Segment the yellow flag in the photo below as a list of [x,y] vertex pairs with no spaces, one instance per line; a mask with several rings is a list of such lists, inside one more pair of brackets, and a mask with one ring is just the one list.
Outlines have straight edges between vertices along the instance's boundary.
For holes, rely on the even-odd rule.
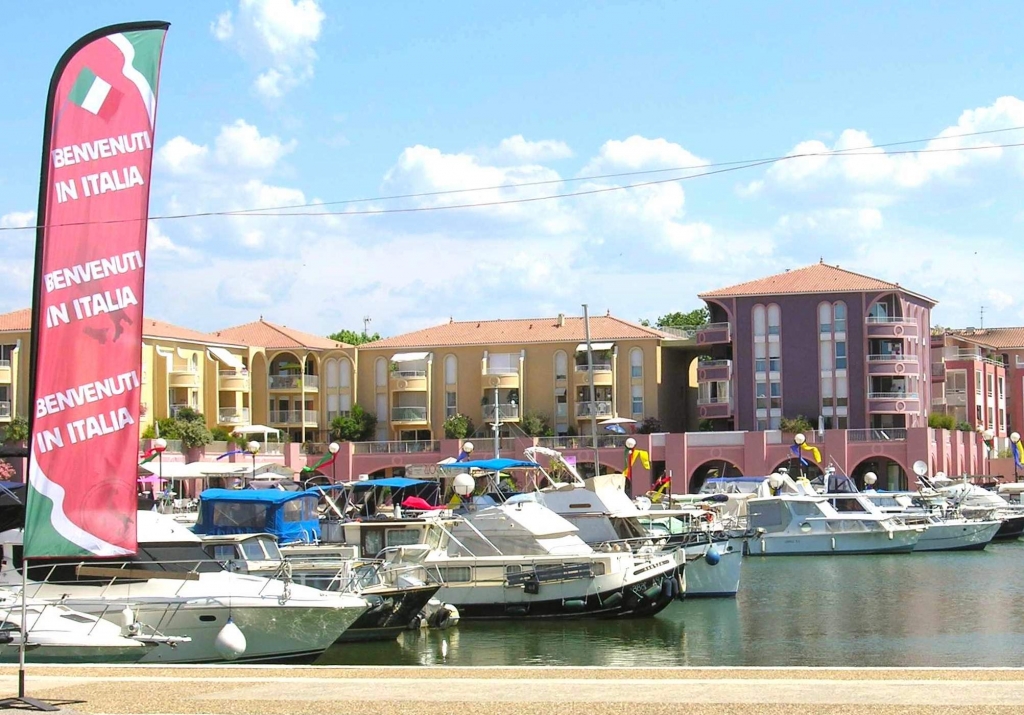
[[816,463],[820,463],[821,459],[820,452],[816,446],[810,445],[805,442],[802,445],[802,449],[806,451],[811,451],[813,459]]
[[633,449],[630,466],[635,463],[636,459],[639,457],[644,468],[646,469],[650,469],[650,457],[648,452],[638,449]]

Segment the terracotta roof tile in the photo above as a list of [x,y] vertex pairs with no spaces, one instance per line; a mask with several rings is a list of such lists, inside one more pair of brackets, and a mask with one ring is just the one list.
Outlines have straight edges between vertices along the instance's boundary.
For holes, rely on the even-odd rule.
[[307,333],[271,323],[262,319],[238,326],[223,329],[213,334],[217,337],[242,344],[273,349],[304,348],[309,349],[334,349],[352,347],[346,343],[335,341],[328,338]]
[[998,349],[1011,349],[1024,348],[1024,327],[1001,327],[999,328],[969,329],[947,329],[948,334],[985,346]]
[[825,292],[841,293],[846,292],[879,291],[897,290],[917,296],[930,302],[934,305],[936,301],[908,290],[897,283],[893,283],[843,269],[823,262],[735,285],[706,292],[699,295],[700,299],[715,298],[765,296],[795,294],[809,294]]
[[143,327],[143,333],[144,337],[201,343],[207,343],[237,347],[241,347],[245,344],[221,338],[212,334],[198,331],[150,318],[144,318]]
[[[361,345],[359,349],[432,347],[452,347],[466,345],[483,345],[544,343],[568,341],[581,342],[585,340],[585,330],[583,317],[565,317],[563,326],[558,326],[558,318],[515,319],[476,321],[455,321]],[[610,316],[590,317],[591,341],[659,339],[673,339],[671,335]]]
[[29,331],[31,328],[31,308],[25,308],[4,314],[0,314],[0,332],[14,332]]

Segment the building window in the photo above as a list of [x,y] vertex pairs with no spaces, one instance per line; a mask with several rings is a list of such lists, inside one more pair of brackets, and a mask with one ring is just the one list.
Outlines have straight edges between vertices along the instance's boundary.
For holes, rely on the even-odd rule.
[[755,384],[756,404],[756,409],[767,409],[768,405],[767,394],[767,383],[763,382],[759,382]]
[[445,358],[444,364],[445,376],[445,385],[453,385],[457,384],[457,359],[455,355],[448,354]]
[[557,418],[564,418],[568,416],[567,388],[555,388],[555,413]]
[[755,357],[755,373],[765,373],[767,370],[767,360],[766,358],[767,348],[765,343],[761,342],[754,345]]
[[975,387],[976,395],[980,396],[982,393],[982,372],[979,370],[975,370]]
[[766,308],[762,305],[756,305],[753,309],[753,317],[754,337],[763,337],[766,333]]
[[822,303],[819,307],[819,333],[823,335],[832,333],[832,310],[830,305],[826,303]]
[[347,359],[343,358],[339,360],[340,374],[340,388],[350,388],[352,380],[352,363]]
[[834,333],[841,334],[845,334],[847,319],[846,306],[844,302],[838,302],[834,304]]
[[633,385],[631,389],[632,391],[632,414],[635,416],[644,414],[643,386],[639,385]]
[[846,341],[837,341],[835,344],[835,349],[836,355],[835,366],[836,370],[844,370],[847,368]]
[[781,311],[779,305],[769,305],[767,311],[768,327],[768,335],[780,335],[781,329]]
[[555,353],[555,380],[567,380],[567,354],[563,351],[560,350]]
[[633,348],[630,352],[630,360],[631,378],[643,378],[643,351],[639,348]]
[[334,359],[329,359],[324,362],[324,371],[326,375],[326,387],[329,389],[336,389],[339,385],[339,368],[338,361]]
[[446,417],[450,417],[457,414],[457,391],[446,391]]
[[770,408],[773,410],[781,409],[782,405],[781,387],[781,383],[773,381],[769,384],[770,400]]
[[386,387],[388,382],[388,375],[387,360],[381,356],[375,363],[375,383],[376,387]]
[[757,431],[764,431],[768,429],[768,421],[765,419],[757,419]]
[[987,391],[989,397],[994,397],[994,387],[995,381],[993,375],[989,374],[987,377]]
[[0,345],[0,367],[10,367],[14,350],[16,346],[14,345],[7,344],[5,345]]

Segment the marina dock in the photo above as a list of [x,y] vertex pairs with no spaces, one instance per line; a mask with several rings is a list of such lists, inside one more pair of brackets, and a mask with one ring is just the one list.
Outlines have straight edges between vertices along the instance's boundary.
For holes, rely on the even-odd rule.
[[[230,715],[271,713],[372,715],[404,711],[428,715],[469,712],[497,715],[531,715],[535,713],[646,714],[671,712],[692,713],[962,713],[1007,713],[1024,705],[1024,669],[975,669],[661,668],[657,669],[526,667],[480,668],[369,667],[161,666],[107,667],[29,666],[27,670],[28,695],[60,705],[64,713],[181,715],[188,714]],[[16,692],[17,667],[0,667],[0,688],[5,696]]]

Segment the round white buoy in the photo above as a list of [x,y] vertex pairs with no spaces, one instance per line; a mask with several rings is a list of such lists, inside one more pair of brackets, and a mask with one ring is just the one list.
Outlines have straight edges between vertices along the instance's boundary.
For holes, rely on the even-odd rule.
[[247,644],[245,636],[230,617],[227,622],[217,635],[214,645],[218,653],[228,660],[234,660],[246,651]]

